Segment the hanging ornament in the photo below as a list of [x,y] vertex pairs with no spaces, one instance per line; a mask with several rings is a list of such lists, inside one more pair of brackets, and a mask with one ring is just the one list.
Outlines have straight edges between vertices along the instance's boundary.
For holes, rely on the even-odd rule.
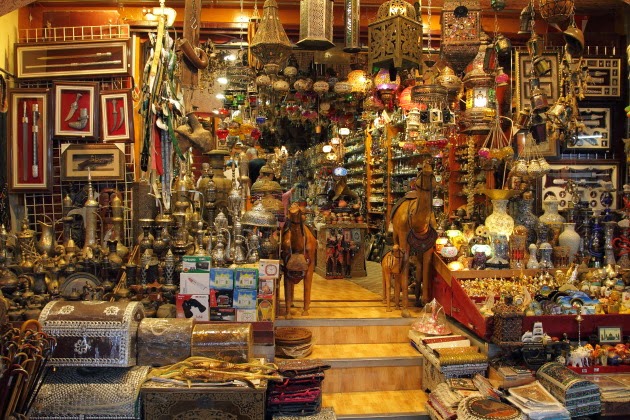
[[360,0],[344,0],[344,32],[345,46],[342,50],[347,53],[356,53],[361,50],[360,41]]
[[301,48],[312,50],[327,50],[334,47],[333,38],[333,0],[300,0],[300,39],[297,43]]
[[276,74],[279,70],[281,65],[287,58],[292,50],[292,46],[280,21],[278,13],[278,6],[276,0],[265,0],[262,19],[250,45],[250,51],[264,66],[266,74]]

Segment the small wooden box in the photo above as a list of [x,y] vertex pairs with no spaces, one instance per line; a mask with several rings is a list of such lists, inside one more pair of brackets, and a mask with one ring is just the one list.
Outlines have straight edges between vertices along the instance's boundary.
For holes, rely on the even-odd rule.
[[259,420],[265,418],[265,406],[266,382],[262,380],[260,385],[253,389],[246,387],[216,387],[206,386],[187,388],[189,387],[178,387],[171,384],[157,383],[149,380],[142,386],[141,391],[144,407],[144,418],[154,420],[187,419],[191,420],[203,418],[246,420]]
[[143,304],[136,302],[75,301],[52,301],[45,306],[40,315],[39,320],[44,331],[57,339],[57,347],[49,362],[53,366],[90,366],[113,367],[127,367],[136,365],[136,348],[137,332],[140,321],[144,318]]
[[170,318],[144,318],[139,326],[138,333],[138,342],[137,361],[139,365],[148,366],[162,366],[176,363],[190,357],[191,351],[191,341],[194,319]]

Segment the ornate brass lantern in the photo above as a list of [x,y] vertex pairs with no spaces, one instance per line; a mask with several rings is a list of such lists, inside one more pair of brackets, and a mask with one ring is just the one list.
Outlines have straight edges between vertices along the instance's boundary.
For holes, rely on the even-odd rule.
[[495,115],[495,109],[494,104],[496,100],[494,89],[494,77],[484,71],[484,58],[486,46],[482,44],[479,48],[479,52],[471,64],[463,79],[464,86],[466,90],[466,109],[464,113],[464,119],[467,127],[461,132],[472,135],[479,134],[488,134],[490,130],[490,124],[493,120]]
[[326,50],[335,46],[332,41],[333,35],[333,0],[300,0],[300,39],[296,44],[303,48],[313,50]]
[[342,51],[349,53],[355,53],[361,51],[360,40],[360,0],[344,0],[344,32],[345,46]]
[[292,46],[279,19],[278,12],[278,6],[276,0],[265,0],[263,14],[259,27],[254,36],[250,45],[250,51],[264,66],[267,74],[276,74],[278,71],[282,62],[287,59],[291,52]]
[[[442,31],[441,50],[441,55],[457,73],[461,73],[464,69],[476,55],[481,41],[480,35],[481,33],[480,16],[481,8],[478,0],[445,0],[441,18]],[[464,9],[467,9],[464,15]]]
[[376,20],[368,25],[369,57],[368,68],[392,68],[396,69],[418,67],[422,61],[422,24],[417,20],[416,11],[412,5],[403,0],[389,0],[380,6],[377,13]]

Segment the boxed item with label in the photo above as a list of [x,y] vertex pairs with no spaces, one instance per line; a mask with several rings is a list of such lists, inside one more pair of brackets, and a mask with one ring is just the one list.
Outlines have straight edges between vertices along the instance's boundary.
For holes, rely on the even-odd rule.
[[234,270],[227,268],[210,268],[210,288],[215,289],[234,289]]
[[214,307],[210,307],[210,321],[229,321],[233,322],[237,320],[236,317],[236,309],[232,308]]
[[180,293],[185,294],[208,294],[210,287],[210,282],[208,273],[180,272]]
[[258,284],[258,269],[250,268],[235,268],[235,288],[248,289],[256,289]]
[[257,312],[257,319],[259,322],[264,321],[274,321],[275,317],[275,311],[273,297],[269,298],[257,298],[257,304],[256,308]]
[[256,322],[257,318],[256,317],[256,309],[237,309],[236,312],[236,321],[239,322]]
[[192,318],[198,321],[209,321],[209,303],[207,294],[178,294],[176,301],[177,318]]
[[210,307],[232,307],[233,303],[234,291],[232,290],[226,290],[210,289]]
[[234,294],[233,307],[243,309],[256,309],[256,305],[257,291],[250,289],[235,289]]
[[259,259],[259,277],[268,277],[275,278],[279,277],[280,273],[279,267],[279,260],[267,259]]
[[204,272],[208,273],[210,271],[211,263],[211,256],[204,256],[184,255],[182,258],[182,272]]
[[274,294],[275,286],[275,278],[267,277],[261,277],[259,278],[258,289],[258,294],[261,295],[265,296],[269,296]]

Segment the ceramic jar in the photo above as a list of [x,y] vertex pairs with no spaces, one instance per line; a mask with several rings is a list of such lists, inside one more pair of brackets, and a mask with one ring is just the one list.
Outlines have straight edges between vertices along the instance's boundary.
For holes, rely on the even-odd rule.
[[569,248],[569,258],[572,263],[575,257],[578,252],[580,246],[581,238],[579,234],[575,230],[575,223],[564,223],[564,228],[563,232],[559,235],[558,242],[560,246],[565,246]]
[[533,206],[533,199],[521,199],[517,204],[518,212],[514,221],[516,225],[524,226],[527,230],[527,244],[536,243],[537,237],[536,229],[538,224],[538,219],[536,215],[532,212]]
[[549,241],[552,245],[556,245],[558,242],[558,237],[562,231],[563,223],[565,223],[565,218],[558,213],[558,200],[551,198],[546,198],[543,203],[544,210],[544,214],[540,216],[539,221],[547,225],[551,233]]
[[491,234],[503,235],[509,238],[513,231],[514,227],[514,220],[507,212],[507,208],[508,200],[502,199],[497,199],[493,200],[492,199],[493,211],[485,220],[485,225]]

